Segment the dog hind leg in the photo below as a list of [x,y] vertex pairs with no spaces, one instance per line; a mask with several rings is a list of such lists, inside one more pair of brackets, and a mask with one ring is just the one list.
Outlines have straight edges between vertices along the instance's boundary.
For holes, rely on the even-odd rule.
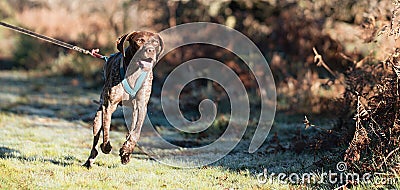
[[96,147],[98,143],[101,131],[102,125],[102,107],[101,105],[96,113],[96,115],[93,124],[93,137],[94,135],[93,143],[90,155],[89,157],[83,166],[87,167],[88,169],[91,168],[91,167],[95,160],[98,154],[98,152],[96,149]]

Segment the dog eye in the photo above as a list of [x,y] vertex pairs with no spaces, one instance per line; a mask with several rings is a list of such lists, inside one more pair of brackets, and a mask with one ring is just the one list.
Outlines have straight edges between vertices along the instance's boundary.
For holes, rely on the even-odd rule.
[[153,45],[158,45],[159,43],[159,41],[155,40],[151,43],[153,43]]
[[143,39],[138,39],[137,42],[141,44],[145,42],[145,40]]

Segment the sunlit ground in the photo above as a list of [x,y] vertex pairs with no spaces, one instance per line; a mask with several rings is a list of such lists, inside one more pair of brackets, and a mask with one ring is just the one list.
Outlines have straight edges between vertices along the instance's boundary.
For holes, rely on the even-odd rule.
[[[114,148],[110,156],[100,153],[93,168],[89,170],[81,166],[85,161],[90,151],[92,140],[90,125],[90,118],[98,105],[92,104],[92,99],[97,99],[99,89],[87,89],[81,79],[72,77],[66,78],[46,76],[37,72],[2,71],[0,75],[0,99],[1,103],[0,128],[0,188],[26,188],[30,189],[55,188],[114,188],[125,189],[129,188],[206,189],[220,189],[224,188],[247,189],[286,189],[290,187],[300,188],[311,187],[329,188],[341,186],[341,184],[328,185],[314,184],[284,184],[273,178],[262,184],[256,176],[267,168],[269,173],[314,172],[318,173],[322,170],[334,170],[337,157],[335,150],[328,152],[318,152],[308,151],[298,154],[288,149],[291,140],[295,139],[299,131],[306,134],[314,132],[304,130],[304,126],[297,120],[290,122],[290,118],[280,116],[276,122],[265,144],[254,154],[248,154],[249,134],[246,134],[244,140],[228,155],[219,161],[211,165],[198,168],[186,169],[174,168],[160,163],[156,161],[137,149],[128,165],[120,164],[118,149],[122,145],[125,135],[124,130],[120,128],[111,132],[111,141]],[[143,133],[141,141],[143,148],[157,142],[152,142],[152,138]],[[274,141],[274,134],[278,135],[279,142]],[[324,163],[325,158],[332,158],[329,162]],[[122,124],[117,122],[113,125]],[[332,124],[326,123],[327,127]]]

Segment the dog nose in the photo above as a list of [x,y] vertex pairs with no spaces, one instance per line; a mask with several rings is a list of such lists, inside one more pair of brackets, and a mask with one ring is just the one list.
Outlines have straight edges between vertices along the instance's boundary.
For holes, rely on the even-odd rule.
[[146,53],[150,54],[154,54],[155,52],[155,48],[153,47],[150,47],[146,48]]

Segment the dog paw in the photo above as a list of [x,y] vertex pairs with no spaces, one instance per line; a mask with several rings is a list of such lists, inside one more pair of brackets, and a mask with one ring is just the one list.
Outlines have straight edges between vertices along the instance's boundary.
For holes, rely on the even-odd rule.
[[128,164],[130,161],[130,154],[124,154],[119,156],[121,156],[121,163],[124,165]]
[[105,143],[107,144],[102,143],[100,146],[103,153],[105,154],[109,154],[111,152],[112,148],[111,144],[110,143],[110,142]]
[[128,147],[125,143],[121,149],[120,148],[120,152],[119,156],[121,157],[121,162],[124,166],[125,165],[130,162],[130,154],[131,156],[129,145]]
[[92,160],[91,162],[89,158],[82,166],[88,168],[86,169],[91,169],[92,167]]
[[92,166],[94,162],[96,157],[97,157],[98,153],[98,151],[94,148],[93,150],[92,148],[89,158],[87,160],[82,166],[88,168],[86,169],[90,169]]

